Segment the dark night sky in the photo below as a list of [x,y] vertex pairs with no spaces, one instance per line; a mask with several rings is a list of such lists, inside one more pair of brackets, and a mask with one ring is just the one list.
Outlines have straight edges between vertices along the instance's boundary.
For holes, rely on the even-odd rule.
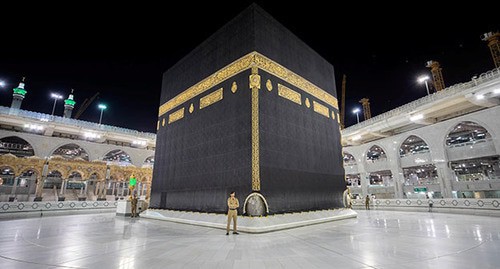
[[[6,80],[8,86],[0,91],[0,106],[10,106],[12,89],[22,76],[26,76],[28,93],[22,109],[51,113],[53,100],[49,98],[50,91],[66,95],[74,87],[77,106],[96,92],[101,92],[99,102],[107,103],[109,109],[104,112],[103,123],[155,133],[162,73],[252,2],[248,1],[232,1],[230,5],[217,1],[207,1],[201,6],[191,1],[184,1],[179,7],[139,6],[122,4],[110,7],[79,5],[49,7],[46,2],[38,6],[3,9],[0,21],[2,28],[0,42],[0,79]],[[379,2],[367,5],[357,1],[350,4],[336,4],[334,9],[322,4],[306,1],[300,5],[271,3],[267,1],[255,1],[335,66],[338,94],[343,73],[347,74],[347,111],[352,109],[362,97],[370,97],[372,115],[376,115],[425,95],[425,87],[415,82],[417,76],[427,72],[426,61],[435,59],[441,63],[446,86],[466,81],[475,75],[494,68],[486,43],[480,40],[480,35],[489,31],[500,30],[497,13],[491,7],[454,4],[452,9],[436,7],[435,2],[410,3],[405,1],[405,6],[388,6]],[[99,115],[96,102],[87,109],[80,119],[97,122]],[[347,112],[347,125],[355,123],[355,116]],[[57,114],[62,115],[63,106],[61,101],[57,108]]]

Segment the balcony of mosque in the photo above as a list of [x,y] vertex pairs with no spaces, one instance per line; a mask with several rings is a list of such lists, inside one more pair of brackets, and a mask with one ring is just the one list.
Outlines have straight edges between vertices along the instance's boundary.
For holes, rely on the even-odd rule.
[[402,155],[400,155],[401,165],[401,167],[413,167],[415,166],[424,165],[432,163],[432,158],[430,152],[431,151],[422,151],[420,152],[410,153]]
[[0,106],[0,116],[14,116],[30,120],[31,121],[38,121],[41,125],[50,123],[54,124],[58,124],[68,126],[73,126],[76,128],[84,128],[97,131],[104,132],[108,132],[112,133],[123,134],[133,136],[140,138],[155,140],[156,138],[156,134],[146,132],[142,132],[135,130],[125,128],[102,124],[95,123],[71,118],[67,118],[36,112],[19,109],[15,109],[7,107]]
[[446,147],[447,154],[450,161],[476,158],[488,156],[492,156],[497,155],[495,146],[494,142],[492,138],[486,138],[488,139],[483,139],[452,144],[447,146]]
[[[385,131],[395,130],[402,126],[413,126],[413,128],[405,128],[406,131],[420,127],[421,125],[411,121],[409,115],[415,114],[423,109],[427,109],[435,103],[444,102],[450,102],[450,106],[457,106],[453,102],[459,99],[463,101],[468,101],[464,96],[473,93],[481,93],[483,90],[488,91],[496,87],[500,82],[500,68],[496,68],[480,75],[467,82],[453,85],[433,94],[428,95],[396,108],[346,128],[341,131],[343,140],[346,144],[358,144],[366,142],[373,139],[368,136],[363,135],[367,130],[373,133]],[[436,107],[436,109],[440,109],[441,113],[459,113],[452,109],[444,109]],[[495,98],[496,94],[487,94],[488,98]],[[446,115],[441,115],[440,118],[446,119]],[[463,109],[464,114],[467,110]],[[481,106],[477,105],[478,109]]]

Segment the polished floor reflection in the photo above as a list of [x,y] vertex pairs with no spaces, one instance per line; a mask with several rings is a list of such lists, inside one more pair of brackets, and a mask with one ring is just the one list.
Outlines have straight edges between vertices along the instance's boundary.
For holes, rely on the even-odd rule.
[[226,236],[223,230],[145,219],[135,219],[116,217],[112,214],[79,215],[0,221],[0,268],[178,268],[399,268],[500,268],[500,218],[479,216],[430,213],[420,213],[377,211],[359,211],[358,218],[263,234],[243,234]]

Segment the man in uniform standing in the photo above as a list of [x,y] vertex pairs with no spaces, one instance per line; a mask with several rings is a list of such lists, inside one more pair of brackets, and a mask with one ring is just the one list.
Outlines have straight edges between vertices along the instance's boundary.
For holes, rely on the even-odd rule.
[[235,193],[233,190],[230,194],[230,196],[227,201],[228,209],[227,230],[226,228],[227,232],[226,235],[229,235],[230,225],[231,220],[233,220],[233,234],[238,234],[237,229],[237,210],[239,206],[239,202],[237,198],[235,197]]
[[138,199],[136,194],[135,193],[131,200],[131,216],[132,218],[137,217],[137,207]]

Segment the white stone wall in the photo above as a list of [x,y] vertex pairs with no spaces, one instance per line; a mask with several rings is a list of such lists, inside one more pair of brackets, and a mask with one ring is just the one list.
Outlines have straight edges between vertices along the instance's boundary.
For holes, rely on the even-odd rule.
[[41,158],[50,157],[56,149],[66,144],[77,144],[85,150],[89,156],[89,160],[93,160],[100,159],[110,151],[118,149],[125,151],[130,157],[133,165],[140,167],[149,156],[154,156],[154,151],[152,150],[128,147],[92,142],[88,141],[39,135],[30,133],[4,130],[0,130],[0,139],[5,137],[16,136],[25,140],[30,143],[33,148],[35,155]]

